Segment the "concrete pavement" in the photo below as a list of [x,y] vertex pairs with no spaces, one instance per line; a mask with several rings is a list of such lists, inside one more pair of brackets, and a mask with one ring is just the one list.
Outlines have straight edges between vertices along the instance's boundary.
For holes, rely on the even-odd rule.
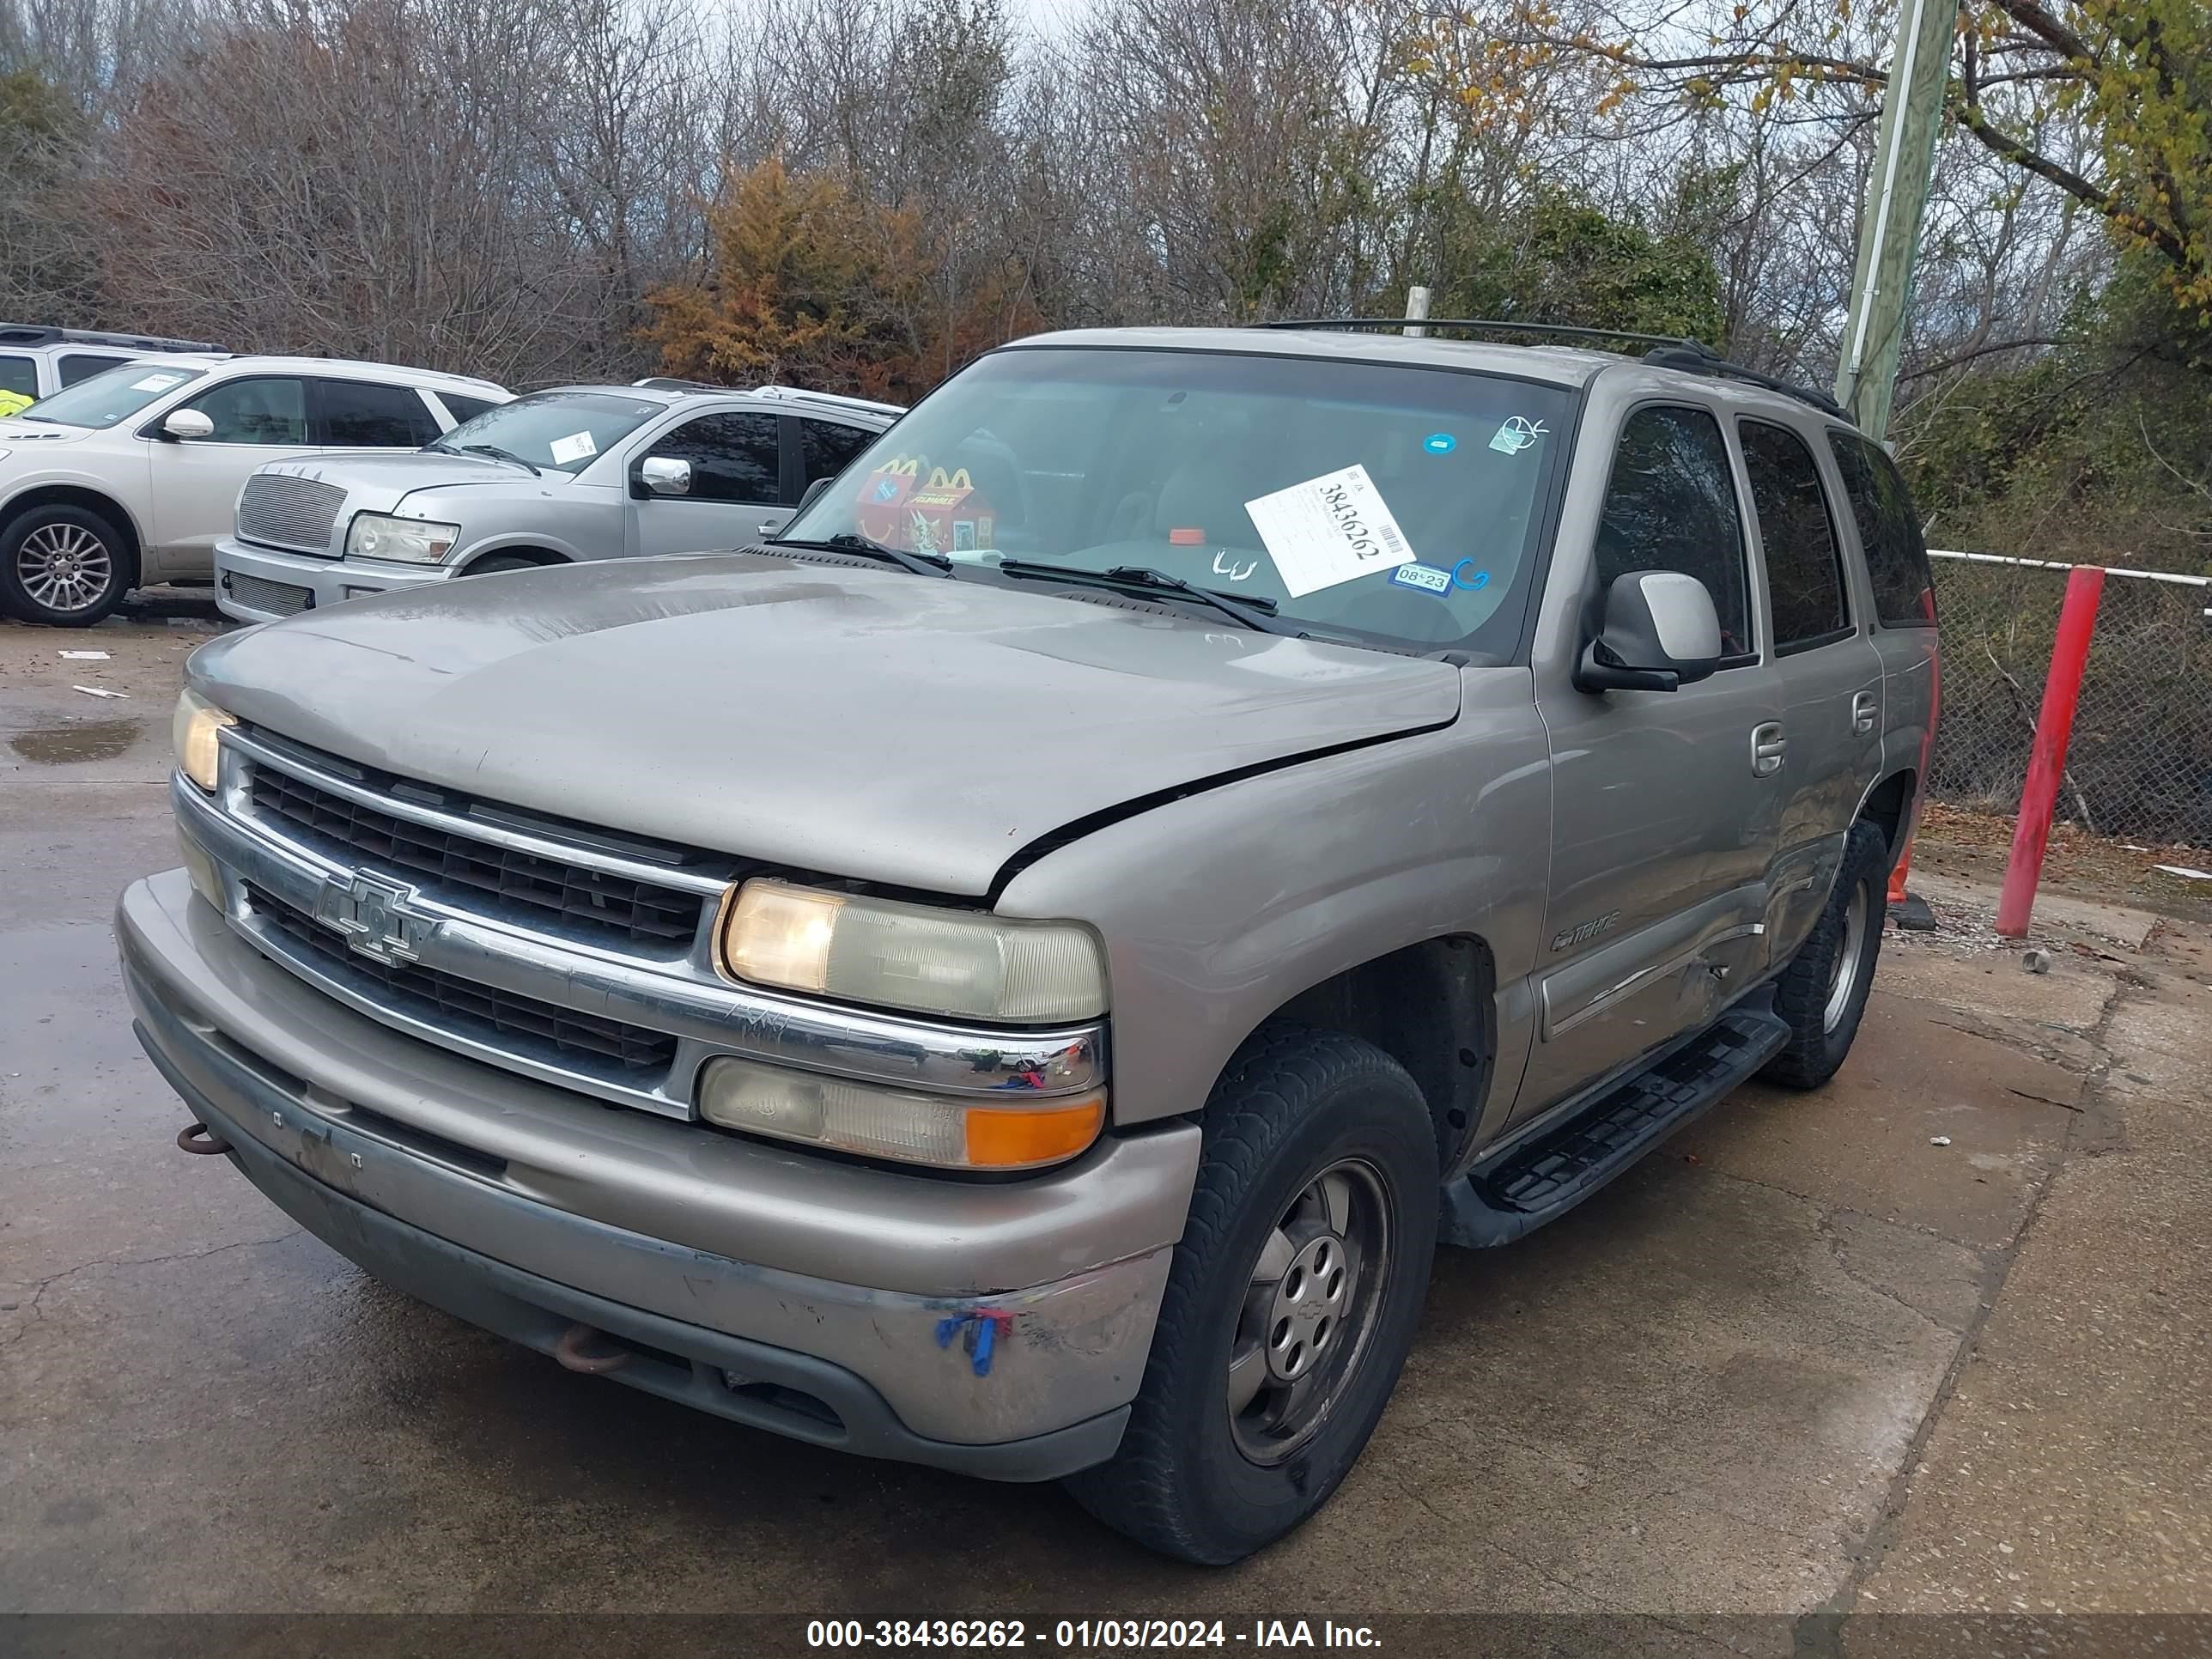
[[[1508,1250],[1438,1257],[1422,1338],[1374,1445],[1332,1505],[1302,1533],[1234,1571],[1207,1574],[1154,1559],[1095,1526],[1053,1489],[1000,1488],[805,1449],[578,1376],[386,1291],[287,1222],[222,1160],[186,1158],[171,1143],[183,1111],[137,1051],[117,983],[106,912],[127,879],[175,862],[162,793],[169,702],[189,630],[131,622],[79,635],[0,628],[0,1611],[785,1610],[868,1615],[1011,1608],[1171,1616],[1462,1611],[1654,1613],[1689,1643],[1788,1651],[1794,1637],[1850,1649],[1868,1611],[2212,1609],[2212,1415],[2205,1408],[2212,1267],[2212,933],[2069,911],[2047,977],[1984,944],[1982,889],[1946,892],[1946,933],[1891,937],[1859,1048],[1835,1084],[1810,1096],[1749,1086],[1576,1215]],[[72,693],[89,666],[54,654],[89,646],[121,702]],[[1731,1613],[1785,1622],[1709,1627]]]

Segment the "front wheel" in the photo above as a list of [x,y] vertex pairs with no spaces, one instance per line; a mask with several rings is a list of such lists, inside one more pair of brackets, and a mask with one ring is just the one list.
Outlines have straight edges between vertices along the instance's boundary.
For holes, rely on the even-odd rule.
[[1275,1021],[1254,1036],[1225,1070],[1201,1121],[1206,1141],[1188,1224],[1174,1259],[1142,1386],[1116,1457],[1068,1481],[1076,1499],[1105,1523],[1164,1553],[1208,1565],[1232,1563],[1294,1528],[1321,1507],[1351,1469],[1374,1430],[1410,1347],[1433,1258],[1439,1194],[1435,1134],[1423,1097],[1404,1069],[1370,1043]]
[[1886,914],[1886,889],[1890,862],[1887,837],[1878,825],[1862,820],[1850,830],[1827,907],[1776,984],[1776,1011],[1791,1029],[1790,1043],[1765,1068],[1765,1077],[1788,1086],[1808,1090],[1827,1082],[1847,1055],[1863,1017],[1875,970]]
[[100,515],[76,506],[52,505],[30,508],[15,517],[0,534],[0,609],[20,620],[57,626],[88,627],[109,615],[129,591],[134,573],[127,543],[112,524]]

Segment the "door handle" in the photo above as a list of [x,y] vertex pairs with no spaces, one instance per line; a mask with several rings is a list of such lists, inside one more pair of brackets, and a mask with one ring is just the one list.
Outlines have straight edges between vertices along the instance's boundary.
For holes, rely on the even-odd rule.
[[778,520],[762,520],[757,527],[757,534],[763,540],[772,538],[781,526],[782,521]]
[[1852,730],[1861,735],[1871,733],[1875,728],[1878,718],[1878,702],[1873,693],[1861,690],[1854,696],[1851,705]]
[[1756,776],[1771,776],[1781,769],[1786,752],[1786,740],[1782,726],[1778,722],[1765,722],[1752,729],[1752,769]]

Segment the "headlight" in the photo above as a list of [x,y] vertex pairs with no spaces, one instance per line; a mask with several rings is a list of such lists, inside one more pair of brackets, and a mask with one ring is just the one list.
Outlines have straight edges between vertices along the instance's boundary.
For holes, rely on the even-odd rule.
[[813,992],[860,1003],[994,1020],[1032,1022],[1094,1018],[1108,1006],[1103,961],[1096,938],[1079,924],[1000,919],[988,915],[851,896],[763,880],[745,883],[728,913],[721,941],[726,970],[737,978],[763,985]]
[[1103,1125],[1103,1094],[1013,1102],[909,1093],[733,1059],[712,1060],[704,1070],[699,1100],[702,1118],[723,1127],[858,1154],[944,1167],[1003,1170],[1032,1169],[1063,1161],[1090,1147]]
[[457,525],[364,513],[356,514],[349,527],[345,550],[346,556],[431,563],[441,562],[452,550],[461,532]]
[[212,793],[217,784],[218,732],[223,727],[235,724],[234,718],[187,689],[180,695],[173,720],[173,741],[180,769],[201,789]]

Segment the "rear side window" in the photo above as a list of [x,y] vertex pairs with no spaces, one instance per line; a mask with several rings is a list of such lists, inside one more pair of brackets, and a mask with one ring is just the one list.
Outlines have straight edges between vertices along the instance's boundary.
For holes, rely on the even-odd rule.
[[799,421],[804,468],[803,486],[836,475],[877,435],[872,431],[827,422],[803,418]]
[[1936,621],[1931,573],[1918,520],[1904,481],[1888,456],[1878,447],[1858,434],[1832,430],[1829,437],[1867,561],[1877,618],[1887,626],[1933,626]]
[[489,400],[462,396],[448,392],[441,391],[438,395],[457,423],[465,422],[497,404]]
[[1833,524],[1813,453],[1796,434],[1780,426],[1746,419],[1739,429],[1768,577],[1777,655],[1826,641],[1850,632],[1840,560]]
[[421,397],[410,388],[371,382],[326,380],[319,385],[326,444],[336,447],[417,448],[439,435],[440,429]]
[[81,353],[70,353],[60,356],[57,364],[59,386],[66,387],[73,385],[130,361],[124,356]]
[[1745,544],[1725,441],[1713,416],[1702,410],[1672,406],[1643,408],[1629,416],[1619,443],[1597,536],[1596,564],[1604,587],[1630,571],[1679,571],[1698,578],[1712,596],[1727,654],[1738,657],[1751,651]]
[[9,354],[0,354],[0,393],[13,394],[36,398],[39,393],[35,361],[28,356]]

